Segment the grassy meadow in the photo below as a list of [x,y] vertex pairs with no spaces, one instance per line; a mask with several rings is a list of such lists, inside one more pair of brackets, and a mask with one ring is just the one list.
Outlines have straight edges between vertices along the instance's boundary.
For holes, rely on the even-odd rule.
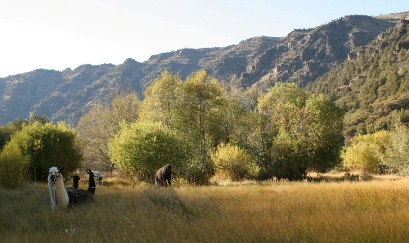
[[[163,189],[147,185],[142,185],[133,187],[113,184],[97,187],[94,204],[71,209],[66,212],[51,212],[49,193],[46,184],[29,184],[19,190],[0,189],[0,242],[184,242],[409,242],[409,179],[404,178],[396,180],[387,179],[358,182],[276,182],[229,184],[222,186],[178,186]],[[81,183],[80,188],[87,187]]]

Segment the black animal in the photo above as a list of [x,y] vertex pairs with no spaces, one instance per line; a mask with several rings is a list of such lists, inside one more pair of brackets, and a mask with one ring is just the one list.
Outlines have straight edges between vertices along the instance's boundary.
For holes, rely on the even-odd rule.
[[69,203],[68,207],[70,208],[71,206],[80,205],[82,204],[94,202],[94,199],[92,194],[88,190],[78,189],[76,190],[67,190],[67,193],[69,197]]
[[73,180],[73,186],[72,186],[73,188],[78,189],[79,187],[79,183],[80,177],[77,175],[73,176],[71,176]]
[[93,195],[95,194],[96,186],[96,184],[94,178],[94,174],[92,170],[91,169],[87,169],[86,171],[89,175],[89,183],[88,188],[87,190],[79,189],[78,190],[78,184],[79,178],[77,175],[77,179],[74,175],[73,179],[74,183],[73,187],[77,186],[76,190],[67,190],[67,192],[69,196],[69,206],[72,205],[82,204],[92,202],[94,201]]
[[87,190],[88,191],[93,195],[95,194],[96,186],[95,180],[94,178],[95,176],[92,170],[90,169],[86,169],[86,171],[89,175],[89,186]]
[[171,171],[172,167],[169,163],[158,170],[155,174],[155,184],[162,186],[171,186],[171,176],[172,172]]
[[73,179],[73,183],[72,187],[67,187],[66,190],[71,190],[69,191],[78,190],[79,186],[79,183],[80,177],[77,175],[73,176],[70,177]]

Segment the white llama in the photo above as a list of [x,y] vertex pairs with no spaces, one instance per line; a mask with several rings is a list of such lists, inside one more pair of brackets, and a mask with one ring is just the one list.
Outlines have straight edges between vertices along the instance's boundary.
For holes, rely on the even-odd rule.
[[62,173],[60,168],[55,167],[51,167],[49,170],[48,183],[51,200],[51,205],[52,211],[61,210],[66,210],[69,204],[69,197],[67,192],[64,186]]
[[69,207],[74,205],[78,205],[88,203],[90,203],[94,201],[93,197],[90,191],[81,189],[66,190],[64,186],[62,172],[64,168],[51,167],[49,170],[48,183],[51,200],[51,207],[53,211],[60,210],[65,210]]

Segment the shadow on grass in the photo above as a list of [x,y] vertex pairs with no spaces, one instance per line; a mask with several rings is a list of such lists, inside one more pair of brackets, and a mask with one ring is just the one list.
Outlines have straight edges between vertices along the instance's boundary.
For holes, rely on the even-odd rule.
[[147,197],[156,207],[164,209],[171,213],[175,213],[187,219],[192,219],[195,215],[193,211],[188,207],[186,205],[180,198],[174,188],[169,187],[167,188],[154,187],[150,187],[145,190]]

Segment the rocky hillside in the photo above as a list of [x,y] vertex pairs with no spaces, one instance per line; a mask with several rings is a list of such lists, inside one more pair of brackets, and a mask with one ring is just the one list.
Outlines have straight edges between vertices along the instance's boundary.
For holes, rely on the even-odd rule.
[[29,112],[33,112],[37,115],[45,115],[54,121],[64,120],[74,126],[81,115],[85,113],[95,102],[106,103],[115,95],[122,90],[134,89],[142,96],[144,89],[165,69],[175,73],[179,73],[183,79],[192,72],[204,68],[212,75],[222,82],[240,87],[264,90],[270,87],[277,81],[294,81],[303,86],[319,77],[348,58],[348,54],[358,47],[364,46],[374,39],[382,32],[394,25],[389,18],[382,19],[365,16],[347,16],[312,29],[295,30],[286,37],[281,38],[273,37],[257,37],[243,41],[238,44],[220,48],[184,49],[152,56],[147,62],[140,63],[128,58],[123,64],[83,65],[73,70],[67,69],[61,72],[50,70],[37,70],[0,79],[0,125],[16,119],[28,118]]
[[279,44],[268,49],[262,55],[251,61],[253,62],[245,74],[247,80],[242,83],[251,83],[251,80],[258,80],[256,85],[264,89],[271,87],[276,82],[294,82],[303,87],[308,83],[327,72],[347,59],[350,52],[354,48],[367,45],[371,40],[375,39],[377,35],[394,25],[392,22],[365,16],[356,16],[347,16],[324,25],[311,29],[294,30]]
[[333,97],[338,105],[346,111],[345,121],[345,136],[353,136],[357,133],[361,134],[372,133],[378,130],[387,128],[397,119],[409,123],[409,20],[402,19],[393,27],[378,35],[376,39],[366,46],[353,49],[350,55],[350,59],[321,77],[309,85],[309,89],[318,93],[325,93]]

